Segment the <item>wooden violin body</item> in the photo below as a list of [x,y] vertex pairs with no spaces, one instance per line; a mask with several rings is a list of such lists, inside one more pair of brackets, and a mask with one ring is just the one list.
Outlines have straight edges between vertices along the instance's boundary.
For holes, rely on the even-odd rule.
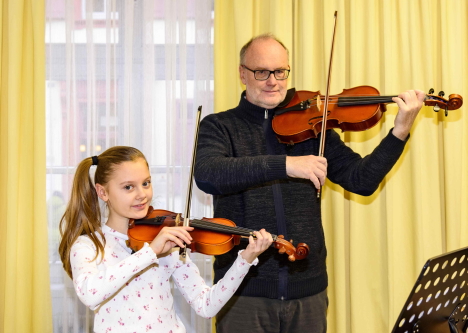
[[[145,242],[151,242],[159,233],[163,227],[172,227],[180,225],[177,221],[177,214],[166,210],[157,209],[152,211],[145,219],[139,220],[132,220],[128,230],[129,242],[129,247],[136,251],[140,249]],[[195,228],[190,233],[193,239],[192,243],[189,245],[192,252],[196,252],[213,255],[218,255],[226,253],[236,245],[240,243],[241,235],[232,235],[209,230]],[[235,227],[234,222],[224,218],[210,219],[204,218],[201,220],[211,221],[215,220],[215,223]]]
[[[195,229],[190,232],[193,242],[189,245],[192,252],[196,252],[208,255],[218,255],[226,253],[240,243],[240,238],[252,235],[253,230],[237,227],[233,221],[222,218],[204,218],[200,220],[191,220],[189,225]],[[126,244],[135,251],[137,251],[142,248],[145,242],[149,243],[158,235],[162,228],[167,227],[182,226],[180,215],[166,210],[154,210],[151,206],[149,212],[145,218],[138,220],[130,220],[128,232],[129,239]],[[300,260],[305,258],[309,252],[309,247],[304,243],[300,243],[296,248],[282,236],[278,236],[272,235],[274,241],[273,246],[281,253],[286,253],[290,261]]]
[[[339,128],[343,131],[363,131],[375,126],[380,120],[386,108],[385,103],[393,103],[392,96],[381,96],[376,88],[369,86],[360,86],[344,90],[341,94],[329,96],[329,100],[325,129]],[[311,138],[316,138],[322,130],[323,118],[323,102],[324,96],[321,96],[319,91],[314,92],[306,91],[295,91],[286,103],[280,107],[272,121],[272,126],[280,142],[290,144],[301,142]],[[463,103],[463,98],[459,95],[451,94],[448,101],[441,96],[426,95],[425,105],[434,106],[435,112],[439,109],[452,110],[458,109]]]

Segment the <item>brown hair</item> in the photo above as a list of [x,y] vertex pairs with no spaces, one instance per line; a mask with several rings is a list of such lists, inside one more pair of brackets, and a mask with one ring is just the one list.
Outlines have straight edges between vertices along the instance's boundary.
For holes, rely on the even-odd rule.
[[[72,279],[72,273],[70,261],[70,256],[71,248],[79,236],[86,235],[91,239],[96,248],[96,255],[93,260],[97,259],[99,254],[104,255],[105,239],[101,229],[101,214],[99,204],[98,196],[95,189],[94,183],[98,183],[104,186],[108,183],[116,166],[124,162],[131,161],[135,161],[140,158],[146,159],[144,155],[136,148],[124,146],[116,146],[108,149],[96,157],[89,157],[83,160],[78,166],[75,173],[70,199],[65,212],[61,219],[59,229],[62,238],[59,247],[59,252],[64,269]],[[93,159],[97,165],[93,183],[89,175],[89,170],[93,163]]]
[[289,51],[286,47],[276,36],[271,33],[265,33],[260,35],[259,35],[252,38],[241,48],[240,53],[240,65],[245,65],[244,60],[245,62],[245,56],[249,48],[254,41],[259,40],[265,40],[270,39],[274,40],[280,44],[286,51],[289,58]]

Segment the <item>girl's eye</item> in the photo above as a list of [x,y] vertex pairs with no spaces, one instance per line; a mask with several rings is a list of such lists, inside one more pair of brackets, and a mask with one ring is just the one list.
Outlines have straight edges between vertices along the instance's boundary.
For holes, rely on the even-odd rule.
[[151,182],[152,181],[147,181],[143,183],[143,186],[146,187],[150,186]]
[[130,190],[134,187],[131,185],[127,185],[123,188],[126,190]]

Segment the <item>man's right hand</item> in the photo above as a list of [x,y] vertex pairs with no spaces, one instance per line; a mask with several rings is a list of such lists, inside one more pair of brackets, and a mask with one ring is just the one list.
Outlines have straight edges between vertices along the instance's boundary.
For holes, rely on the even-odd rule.
[[324,185],[327,173],[327,162],[326,158],[318,156],[312,155],[308,155],[304,156],[286,156],[286,172],[289,177],[298,178],[308,179],[313,182],[313,183],[317,189],[320,189],[320,186]]

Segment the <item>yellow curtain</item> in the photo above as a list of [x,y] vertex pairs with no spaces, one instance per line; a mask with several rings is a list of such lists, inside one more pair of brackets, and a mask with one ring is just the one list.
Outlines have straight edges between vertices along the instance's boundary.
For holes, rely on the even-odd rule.
[[292,11],[291,0],[276,0],[273,7],[271,1],[257,0],[215,1],[215,15],[214,52],[215,64],[214,79],[216,84],[214,106],[215,111],[226,110],[237,106],[241,93],[244,89],[240,80],[238,70],[240,49],[251,37],[263,32],[272,32],[288,45],[292,42]]
[[2,0],[0,7],[0,182],[0,204],[2,216],[0,223],[0,332],[52,332],[52,325],[47,238],[47,227],[45,189],[46,157],[45,144],[45,46],[44,39],[45,17],[45,0]]
[[[342,188],[328,181],[322,196],[323,222],[327,241],[330,303],[328,318],[330,332],[390,332],[423,265],[427,259],[468,245],[468,119],[463,115],[464,107],[445,116],[444,112],[434,113],[431,107],[422,107],[403,155],[373,196],[363,197],[345,192]],[[263,1],[215,0],[215,112],[235,107],[243,88],[238,78],[239,50],[252,36],[267,32],[275,33],[290,50],[291,75],[290,86],[298,89],[325,92],[333,26],[333,13],[338,10],[337,30],[331,81],[331,93],[336,94],[347,88],[363,85],[375,86],[382,95],[394,95],[409,89],[445,91],[445,99],[451,94],[468,95],[468,4],[465,0],[441,1],[393,0]],[[392,127],[398,109],[391,103],[381,122],[369,131],[342,134],[342,139],[360,155],[369,154]]]

